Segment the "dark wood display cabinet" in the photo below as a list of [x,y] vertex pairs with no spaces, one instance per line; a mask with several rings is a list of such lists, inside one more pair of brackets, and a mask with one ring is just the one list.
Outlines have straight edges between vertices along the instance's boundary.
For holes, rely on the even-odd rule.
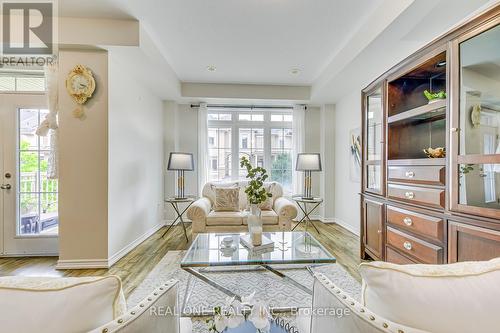
[[402,264],[419,263],[437,264],[470,260],[484,260],[500,256],[500,51],[500,4],[439,38],[385,73],[362,92],[362,148],[361,256]]

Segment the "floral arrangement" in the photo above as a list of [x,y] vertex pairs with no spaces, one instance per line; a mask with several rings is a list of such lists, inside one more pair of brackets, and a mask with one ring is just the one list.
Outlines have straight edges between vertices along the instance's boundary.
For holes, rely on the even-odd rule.
[[235,328],[241,325],[244,321],[249,320],[255,327],[259,333],[269,332],[271,316],[268,304],[262,301],[255,300],[255,292],[247,297],[242,297],[241,302],[236,299],[236,297],[228,297],[224,306],[216,307],[214,309],[214,318],[207,320],[209,332],[214,333],[222,333],[228,328]]
[[267,192],[263,185],[265,181],[269,176],[267,174],[267,170],[261,167],[253,168],[250,162],[246,156],[242,156],[240,163],[240,167],[246,167],[247,173],[246,179],[247,178],[251,179],[248,185],[245,189],[245,193],[247,194],[250,204],[254,204],[258,205],[266,201],[268,197],[272,197],[271,193]]

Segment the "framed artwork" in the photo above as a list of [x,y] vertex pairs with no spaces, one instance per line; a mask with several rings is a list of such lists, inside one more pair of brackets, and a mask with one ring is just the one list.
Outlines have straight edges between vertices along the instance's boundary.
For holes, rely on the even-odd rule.
[[350,180],[354,182],[361,182],[361,128],[359,127],[354,129],[350,130],[350,141],[349,139],[350,145]]

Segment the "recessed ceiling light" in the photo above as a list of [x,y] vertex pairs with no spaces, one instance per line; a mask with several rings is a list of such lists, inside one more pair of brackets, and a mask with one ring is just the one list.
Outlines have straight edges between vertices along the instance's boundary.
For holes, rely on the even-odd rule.
[[215,72],[217,68],[216,67],[215,65],[208,65],[207,67],[207,71],[211,72]]
[[298,75],[300,73],[300,69],[298,68],[291,68],[290,70],[290,74],[294,75]]

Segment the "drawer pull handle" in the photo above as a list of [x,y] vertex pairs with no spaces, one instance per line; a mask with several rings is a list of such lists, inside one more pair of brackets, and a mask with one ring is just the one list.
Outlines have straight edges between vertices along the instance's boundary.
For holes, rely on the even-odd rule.
[[409,199],[414,199],[415,196],[413,192],[406,192],[405,195],[406,198]]
[[411,226],[413,223],[412,219],[408,217],[405,217],[403,220],[404,224],[408,226]]
[[405,174],[407,178],[413,178],[415,175],[416,174],[412,171],[407,171]]
[[410,251],[411,249],[412,251],[412,245],[409,241],[405,241],[403,245],[403,246],[405,249]]

